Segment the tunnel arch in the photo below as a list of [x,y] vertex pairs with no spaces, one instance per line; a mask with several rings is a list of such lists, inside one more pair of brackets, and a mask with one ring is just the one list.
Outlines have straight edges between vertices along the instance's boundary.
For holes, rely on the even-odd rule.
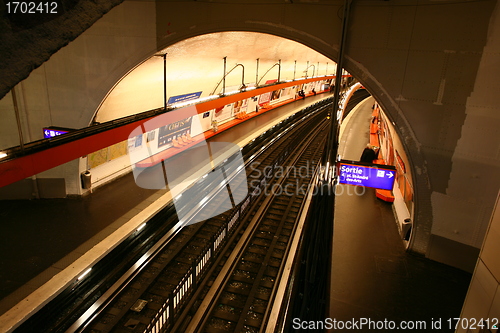
[[[433,219],[432,214],[431,192],[429,175],[427,171],[425,159],[420,148],[420,144],[410,124],[399,105],[391,96],[376,77],[356,59],[346,54],[344,61],[344,68],[363,84],[381,106],[390,120],[397,124],[396,129],[397,133],[401,139],[410,162],[412,170],[415,197],[414,218],[411,237],[407,249],[420,255],[426,254],[431,232]],[[339,48],[337,43],[331,45],[309,33],[292,29],[287,27],[264,23],[262,28],[253,28],[247,27],[244,31],[270,34],[295,41],[302,44],[331,59],[337,63]],[[196,33],[191,31],[185,36],[194,37]],[[214,29],[209,32],[221,32],[226,31],[221,29]],[[206,31],[205,27],[201,27],[200,31]],[[336,35],[341,35],[339,30]],[[181,37],[175,37],[175,41]]]
[[[383,86],[380,80],[375,77],[358,61],[347,55],[344,64],[344,68],[363,84],[382,107],[390,120],[397,124],[396,129],[402,141],[410,161],[413,175],[418,175],[418,177],[414,176],[415,206],[411,241],[407,249],[421,254],[425,253],[429,232],[432,226],[432,217],[428,213],[422,214],[421,206],[426,207],[423,211],[431,211],[430,191],[427,171],[424,166],[425,160],[421,153],[417,138],[403,112],[396,101],[392,99]],[[291,33],[289,29],[272,25],[263,25],[270,29],[253,29],[249,28],[238,30],[210,29],[203,26],[199,26],[182,35],[178,34],[173,38],[166,40],[159,44],[156,52],[150,52],[149,56],[137,65],[128,70],[126,75],[121,78],[117,83],[121,81],[136,68],[164,50],[190,39],[211,34],[234,32],[264,34],[286,39],[303,45],[336,62],[338,55],[338,46],[328,44],[308,33],[297,31]],[[94,118],[98,113],[97,109]]]

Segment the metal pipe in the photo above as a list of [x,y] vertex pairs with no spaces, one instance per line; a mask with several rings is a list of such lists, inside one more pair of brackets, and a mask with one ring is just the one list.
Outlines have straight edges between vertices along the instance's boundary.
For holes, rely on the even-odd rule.
[[315,71],[315,66],[316,65],[313,64],[309,65],[306,69],[306,79],[307,77],[307,73],[309,68],[312,67],[313,67],[313,73],[312,77],[314,77]]
[[242,85],[240,89],[246,88],[244,81],[245,71],[244,65],[242,64],[237,64],[236,67],[239,66],[243,67],[242,68]]
[[280,70],[281,66],[280,61],[279,63],[275,63],[272,67],[268,69],[265,73],[259,80],[257,84],[260,83],[261,80],[266,76],[268,72],[276,66],[279,66],[278,77],[278,81],[279,83],[280,75]]
[[218,87],[223,81],[223,84],[224,82],[222,95],[226,94],[225,93],[225,80],[226,76],[230,74],[233,70],[239,66],[243,67],[242,68],[242,86],[240,89],[245,87],[244,80],[244,75],[245,69],[243,65],[241,64],[237,64],[229,71],[228,71],[218,83],[212,92],[211,95],[214,95]]
[[258,77],[259,65],[259,58],[255,59],[257,60],[256,71],[256,77],[255,84],[257,88]]
[[164,64],[164,111],[168,110],[167,109],[167,91],[166,74],[166,58],[167,54],[166,52],[163,56]]
[[13,102],[14,110],[16,118],[17,125],[21,151],[24,152],[24,140],[22,132],[21,122],[19,112],[16,93],[14,86],[11,90]]
[[281,59],[279,59],[278,64],[278,81],[277,81],[279,84],[280,80],[281,64]]
[[223,58],[224,62],[224,67],[223,82],[223,86],[222,95],[226,94],[225,93],[225,86],[226,70],[226,60],[227,56],[226,56]]
[[[344,13],[342,21],[341,36],[339,46],[339,55],[336,70],[336,74],[334,92],[333,108],[331,116],[331,120],[329,136],[326,148],[327,160],[333,168],[334,166],[334,162],[336,158],[337,147],[334,146],[334,143],[338,145],[339,124],[334,123],[337,119],[337,114],[339,106],[339,100],[342,76],[342,72],[344,59],[344,51],[347,38],[347,30],[350,8],[352,0],[345,0],[344,5]],[[329,182],[333,181],[333,172],[326,171],[325,176],[328,176],[328,180]]]
[[294,73],[293,80],[295,80],[296,76],[296,66],[297,62],[295,59],[294,64]]
[[[27,142],[32,142],[33,140],[31,134],[31,132],[29,114],[26,106],[28,105],[27,101],[26,100],[26,95],[23,82],[22,81],[19,85],[20,89],[21,88],[23,104],[24,106],[23,111],[26,121],[27,133],[26,138]],[[31,176],[33,193],[32,191],[32,198],[36,199],[40,199],[40,192],[38,186],[37,179],[37,175],[35,174]],[[16,99],[17,101],[17,97],[16,95]]]
[[307,80],[308,75],[309,61],[307,61],[306,68],[306,77],[305,77]]

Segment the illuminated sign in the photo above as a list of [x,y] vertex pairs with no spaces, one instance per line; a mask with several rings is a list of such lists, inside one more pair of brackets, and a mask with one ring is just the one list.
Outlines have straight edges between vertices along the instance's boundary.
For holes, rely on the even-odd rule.
[[341,161],[339,165],[339,183],[342,184],[355,185],[381,189],[388,190],[392,190],[396,174],[394,166],[373,164],[372,165],[358,164],[355,162]]
[[44,126],[43,131],[44,138],[52,138],[60,135],[65,134],[71,131],[71,129],[66,129],[55,127],[45,127]]

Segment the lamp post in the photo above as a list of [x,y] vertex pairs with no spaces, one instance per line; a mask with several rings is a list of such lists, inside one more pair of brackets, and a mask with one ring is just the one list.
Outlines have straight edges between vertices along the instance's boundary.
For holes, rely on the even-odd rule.
[[257,61],[256,66],[256,75],[255,86],[257,87],[258,78],[259,64],[259,58],[257,58],[256,61]]
[[227,75],[226,70],[227,60],[227,56],[226,56],[223,58],[224,62],[223,60],[224,66],[223,67],[224,72],[223,77],[223,84],[222,95],[225,95],[225,91],[226,75]]
[[167,92],[166,73],[166,60],[167,54],[166,52],[164,53],[157,54],[154,56],[163,57],[163,85],[164,103],[164,110],[166,113],[167,107]]
[[163,54],[164,72],[164,109],[165,113],[167,109],[167,92],[166,75],[166,61],[167,53],[165,53]]
[[24,141],[21,123],[18,106],[16,93],[15,88],[12,88],[11,91],[14,109],[18,131],[20,146],[22,152],[24,153]]
[[278,64],[278,81],[277,81],[279,84],[280,80],[281,64],[281,59],[279,59]]
[[[334,97],[331,116],[331,121],[329,135],[325,149],[327,156],[327,160],[333,163],[336,158],[337,148],[338,144],[339,126],[341,119],[337,119],[337,112],[339,107],[341,83],[343,70],[344,54],[345,45],[347,40],[347,28],[352,0],[345,0],[341,31],[341,36],[340,40],[338,61],[336,67],[336,73],[334,91]],[[334,174],[327,171],[329,176],[325,178],[330,182],[333,180],[331,175]]]

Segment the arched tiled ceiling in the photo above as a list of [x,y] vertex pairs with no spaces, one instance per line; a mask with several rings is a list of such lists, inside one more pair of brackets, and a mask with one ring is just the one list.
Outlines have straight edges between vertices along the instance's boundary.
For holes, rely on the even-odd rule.
[[[143,62],[121,79],[106,96],[96,112],[95,121],[103,122],[163,106],[163,95],[164,65],[163,56],[157,56],[166,53],[167,97],[202,91],[202,97],[221,92],[222,85],[216,87],[224,73],[224,57],[226,57],[226,72],[230,71],[237,63],[244,66],[244,84],[249,85],[258,81],[262,84],[269,80],[278,79],[278,66],[270,68],[281,59],[280,80],[289,80],[306,76],[335,74],[336,64],[330,59],[303,44],[273,35],[253,32],[238,32],[232,31],[206,34],[184,40],[167,47]],[[243,79],[241,65],[226,77],[226,91],[241,84]],[[257,73],[257,58],[259,67]]]

